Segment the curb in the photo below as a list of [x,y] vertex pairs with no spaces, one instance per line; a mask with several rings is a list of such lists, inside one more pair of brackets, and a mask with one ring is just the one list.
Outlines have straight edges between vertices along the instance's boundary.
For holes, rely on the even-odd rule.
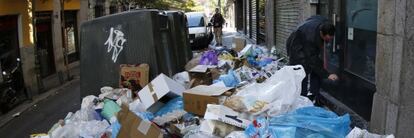
[[52,96],[57,94],[59,91],[72,84],[81,80],[77,77],[74,77],[74,79],[67,82],[55,88],[53,88],[42,94],[35,96],[31,102],[30,103],[26,103],[24,102],[19,105],[10,111],[8,113],[1,116],[0,117],[0,129],[14,119],[13,115],[18,113],[21,114],[28,110],[29,109],[34,106],[38,103]]

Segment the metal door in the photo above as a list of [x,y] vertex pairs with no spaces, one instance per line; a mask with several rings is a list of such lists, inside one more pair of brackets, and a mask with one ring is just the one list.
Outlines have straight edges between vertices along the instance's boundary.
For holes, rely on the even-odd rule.
[[373,95],[375,91],[375,57],[377,14],[377,0],[321,0],[319,6],[318,13],[327,17],[335,24],[336,31],[334,41],[328,44],[325,44],[324,53],[325,68],[332,72],[339,74],[340,80],[337,85],[333,85],[326,83],[323,85],[324,89],[332,96],[344,104],[364,119],[368,121],[370,120]]
[[54,54],[52,36],[53,36],[52,32],[51,19],[51,12],[40,12],[36,13],[36,31],[37,43],[36,45],[38,49],[38,54],[40,63],[41,77],[44,78],[53,74],[56,72],[55,64],[54,59]]

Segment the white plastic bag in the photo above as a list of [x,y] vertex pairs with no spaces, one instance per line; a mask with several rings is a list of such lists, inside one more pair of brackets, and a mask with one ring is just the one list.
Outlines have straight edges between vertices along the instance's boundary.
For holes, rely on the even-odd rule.
[[142,112],[146,112],[145,107],[141,102],[139,99],[137,99],[135,100],[129,104],[129,110],[133,112],[136,112],[140,113]]
[[81,109],[93,108],[94,106],[94,100],[98,98],[99,97],[97,97],[93,95],[91,95],[84,97],[82,100]]
[[247,134],[246,136],[244,132],[245,131],[234,131],[232,132],[228,135],[224,138],[248,138]]
[[268,79],[263,83],[254,83],[246,87],[235,95],[243,97],[243,102],[245,106],[250,112],[258,114],[270,108],[269,104],[275,102],[279,105],[271,105],[273,106],[292,105],[295,101],[300,95],[301,89],[301,83],[305,76],[305,72],[301,64],[296,66],[286,66],[281,69],[275,73],[272,77]]
[[173,76],[173,80],[177,82],[183,86],[187,89],[190,87],[189,84],[190,79],[189,74],[187,71],[182,72],[178,73]]
[[93,120],[91,121],[86,121],[72,122],[68,124],[67,124],[61,128],[56,129],[53,133],[52,137],[55,138],[60,138],[64,137],[69,138],[75,137],[94,138],[100,138],[106,131],[109,126],[110,126],[108,122],[104,120],[102,121]]
[[363,130],[357,127],[356,127],[345,137],[348,138],[394,138],[394,135],[381,135],[370,133],[366,130],[365,129]]
[[312,106],[313,106],[312,100],[311,102],[308,97],[299,96],[294,102],[294,103],[290,105],[280,103],[282,102],[280,101],[276,101],[270,104],[271,106],[267,112],[267,115],[271,116],[275,116],[287,113],[303,107]]

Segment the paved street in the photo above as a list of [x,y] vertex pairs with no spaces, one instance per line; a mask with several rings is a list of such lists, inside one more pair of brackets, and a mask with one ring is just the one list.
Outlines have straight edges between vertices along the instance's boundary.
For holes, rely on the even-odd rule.
[[46,133],[52,126],[56,122],[60,119],[64,118],[68,112],[74,112],[80,108],[80,84],[79,79],[75,79],[68,85],[56,91],[54,95],[50,96],[24,112],[22,112],[20,116],[15,118],[4,126],[0,127],[0,136],[4,138],[20,138],[27,137],[31,134],[38,133]]

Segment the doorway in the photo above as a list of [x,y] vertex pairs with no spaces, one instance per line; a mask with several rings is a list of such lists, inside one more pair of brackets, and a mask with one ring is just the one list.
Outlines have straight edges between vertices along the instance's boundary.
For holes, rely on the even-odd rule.
[[335,25],[336,30],[334,42],[326,45],[324,50],[325,68],[332,72],[336,72],[341,76],[338,85],[334,86],[328,83],[324,83],[323,87],[326,92],[350,108],[364,119],[369,122],[371,114],[373,95],[376,91],[375,86],[375,66],[377,14],[377,0],[321,0],[318,9],[318,13],[330,19]]
[[52,28],[52,20],[51,18],[52,12],[37,12],[36,15],[36,29],[37,43],[38,53],[40,64],[40,74],[42,78],[45,78],[55,73],[56,73],[54,58],[54,53],[52,35],[53,37]]
[[65,41],[66,41],[67,48],[67,52],[68,56],[67,56],[69,64],[79,60],[79,52],[78,39],[77,17],[77,11],[65,11],[65,28],[64,32],[66,37]]

